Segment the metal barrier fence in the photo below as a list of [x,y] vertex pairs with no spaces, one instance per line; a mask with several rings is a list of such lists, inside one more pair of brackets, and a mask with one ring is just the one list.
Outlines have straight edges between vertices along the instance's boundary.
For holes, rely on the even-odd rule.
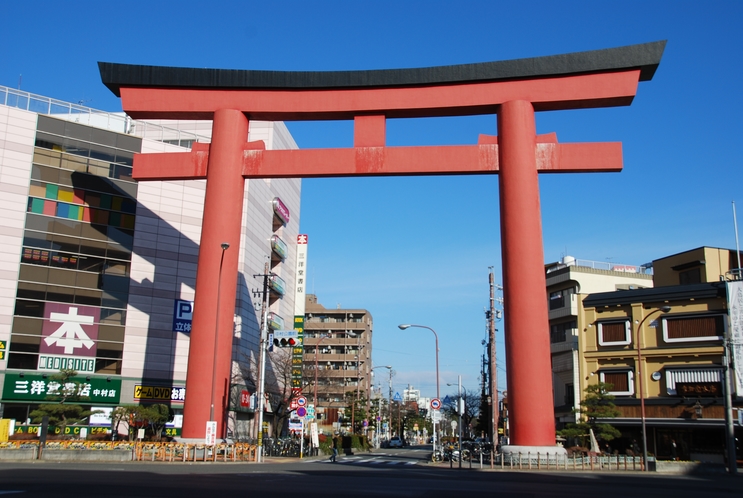
[[[615,455],[560,455],[552,453],[526,453],[496,454],[492,463],[489,455],[479,457],[473,457],[469,459],[469,468],[473,468],[473,464],[482,468],[488,467],[509,470],[552,470],[575,471],[643,471],[643,458],[639,456]],[[449,466],[453,467],[455,463],[451,461]]]
[[[93,452],[115,451],[130,452],[133,461],[184,462],[255,462],[257,445],[247,443],[219,444],[213,445],[177,443],[134,442],[122,441],[48,441],[40,451],[61,450]],[[39,455],[39,441],[11,441],[0,443],[0,450],[7,451],[30,449],[36,449],[35,455]]]

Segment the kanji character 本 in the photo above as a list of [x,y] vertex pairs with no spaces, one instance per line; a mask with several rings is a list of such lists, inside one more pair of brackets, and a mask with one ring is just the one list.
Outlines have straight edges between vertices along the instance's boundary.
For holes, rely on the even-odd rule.
[[68,313],[62,313],[52,312],[50,315],[50,322],[61,323],[62,325],[48,337],[44,339],[45,343],[50,346],[55,344],[59,347],[64,347],[64,354],[73,354],[76,348],[84,347],[88,349],[92,348],[95,344],[85,332],[82,327],[83,324],[91,326],[94,322],[94,316],[78,315],[78,307],[70,307]]

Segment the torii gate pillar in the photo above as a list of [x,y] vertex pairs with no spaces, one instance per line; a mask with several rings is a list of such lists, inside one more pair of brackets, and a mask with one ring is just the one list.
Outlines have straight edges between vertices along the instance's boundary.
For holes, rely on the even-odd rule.
[[[217,421],[217,437],[225,437],[225,412],[229,395],[232,357],[233,318],[235,306],[244,188],[244,179],[242,175],[242,158],[248,134],[248,119],[240,110],[220,109],[214,112],[211,144],[209,148],[206,189],[195,288],[198,303],[194,306],[186,383],[187,391],[197,402],[189,402],[184,409],[182,435],[193,438],[203,437],[206,421]],[[222,249],[223,242],[229,244],[228,250]]]
[[543,338],[548,330],[548,317],[546,299],[540,300],[546,291],[539,194],[535,118],[532,103],[524,101],[510,101],[502,104],[498,114],[500,215],[501,219],[501,249],[503,264],[504,313],[505,329],[512,332],[505,335],[506,364],[511,372],[520,372],[508,378],[508,402],[510,421],[510,439],[520,446],[537,447],[549,445],[553,452],[555,435],[551,376],[550,343]]
[[[591,108],[630,105],[640,82],[652,79],[666,43],[662,41],[633,46],[528,59],[432,68],[371,71],[293,73],[157,67],[99,63],[103,82],[122,99],[122,107],[133,119],[213,119],[213,144],[196,144],[190,153],[134,155],[134,177],[140,181],[207,178],[207,190],[199,258],[191,347],[202,354],[189,356],[183,438],[202,438],[210,404],[227,397],[231,348],[231,317],[234,309],[243,178],[277,178],[398,175],[499,174],[509,415],[512,451],[556,453],[547,301],[539,201],[538,173],[620,171],[622,167],[621,143],[558,144],[556,136],[536,136],[535,111]],[[481,136],[476,146],[387,147],[385,143],[385,119],[488,114],[497,114],[499,138]],[[263,150],[260,144],[246,143],[248,118],[266,120],[354,119],[354,148],[344,149]],[[225,406],[215,407],[215,419],[222,424]],[[230,249],[219,255],[221,242],[229,242]]]

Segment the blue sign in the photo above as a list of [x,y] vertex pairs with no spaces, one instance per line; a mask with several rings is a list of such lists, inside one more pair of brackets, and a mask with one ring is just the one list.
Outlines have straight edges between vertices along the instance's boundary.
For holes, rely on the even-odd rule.
[[393,398],[394,401],[401,402],[402,400],[401,396],[400,396],[399,392],[396,392]]
[[177,299],[175,301],[173,325],[173,331],[176,332],[190,333],[191,329],[193,313],[193,301],[189,301]]

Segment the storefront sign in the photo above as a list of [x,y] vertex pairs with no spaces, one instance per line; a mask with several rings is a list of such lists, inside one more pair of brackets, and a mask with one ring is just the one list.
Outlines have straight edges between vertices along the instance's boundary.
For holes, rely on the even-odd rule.
[[269,312],[267,317],[268,327],[273,330],[282,330],[284,327],[284,319],[280,316],[273,312]]
[[133,399],[146,400],[153,400],[168,401],[183,402],[185,399],[185,387],[172,387],[156,386],[136,385],[134,391]]
[[285,226],[289,222],[290,214],[289,210],[278,197],[273,199],[272,204],[274,212],[276,215],[282,222]]
[[301,346],[303,342],[305,313],[306,268],[307,261],[308,237],[305,233],[297,235],[297,253],[295,299],[294,320],[293,328],[298,332],[299,346],[292,349],[292,367],[291,384],[293,389],[301,389],[302,383],[302,370],[301,366],[303,362],[304,348]]
[[58,371],[64,369],[74,370],[80,373],[93,373],[95,370],[95,358],[84,358],[68,356],[44,355],[39,355],[39,360],[37,370]]
[[284,241],[280,239],[276,234],[271,237],[271,246],[274,253],[283,261],[286,259],[288,252],[288,247]]
[[[110,427],[80,426],[74,425],[76,426],[66,426],[63,431],[60,427],[49,426],[48,431],[49,434],[60,435],[60,434],[71,435],[80,435],[84,432],[90,435],[102,434],[106,434],[110,432]],[[39,434],[40,430],[40,425],[16,425],[14,432],[16,434]]]
[[42,328],[42,338],[39,351],[46,354],[84,356],[96,357],[96,343],[98,332],[98,324],[100,317],[100,308],[57,303],[46,303],[44,310],[44,322]]
[[91,377],[89,381],[84,377],[74,377],[67,384],[63,385],[59,382],[41,375],[6,373],[4,381],[3,400],[17,400],[41,402],[46,401],[53,401],[63,395],[83,397],[87,403],[119,403],[120,398],[121,378],[105,378]]
[[729,316],[729,325],[726,340],[730,345],[731,363],[737,367],[733,369],[734,375],[734,390],[738,397],[743,396],[743,368],[740,367],[743,365],[743,281],[738,280],[726,282]]
[[677,395],[687,397],[718,397],[722,396],[722,387],[721,383],[713,383],[709,382],[699,383],[686,383],[676,382],[676,389]]
[[269,287],[278,294],[283,297],[285,293],[286,286],[285,281],[276,275],[271,275],[268,280]]

